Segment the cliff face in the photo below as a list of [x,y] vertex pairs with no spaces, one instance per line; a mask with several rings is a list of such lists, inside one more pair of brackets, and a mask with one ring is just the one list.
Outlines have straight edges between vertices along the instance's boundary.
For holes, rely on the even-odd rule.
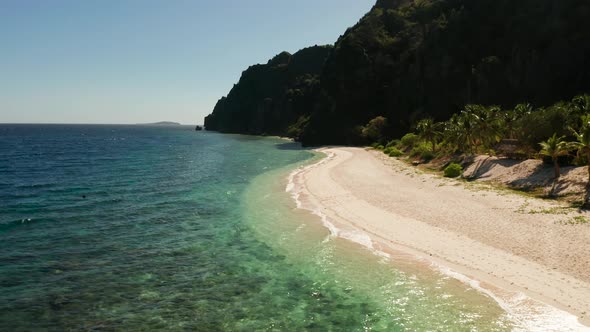
[[261,134],[276,135],[286,135],[288,126],[294,123],[311,108],[319,87],[319,75],[332,46],[316,46],[304,49],[292,55],[286,52],[280,53],[265,64],[252,66],[244,71],[238,83],[232,89],[227,96],[220,99],[211,114],[205,118],[206,129],[229,133]]
[[302,136],[303,141],[310,144],[333,143],[354,143],[357,139],[356,126],[365,124],[372,118],[382,115],[389,119],[391,137],[400,136],[408,130],[415,120],[428,115],[443,120],[468,103],[494,104],[508,106],[525,101],[542,106],[590,90],[590,44],[584,41],[590,39],[589,2],[573,0],[478,0],[404,1],[380,0],[374,8],[336,42],[334,51],[328,59],[321,80],[325,97],[311,118]]
[[[590,90],[590,19],[590,3],[584,0],[379,0],[370,12],[338,39],[332,51],[319,52],[328,59],[315,62],[310,58],[303,62],[313,62],[308,73],[297,69],[298,75],[278,73],[288,72],[298,53],[292,56],[282,55],[278,65],[269,64],[250,68],[226,99],[221,100],[214,111],[210,129],[246,133],[283,133],[291,125],[289,133],[300,138],[306,144],[359,143],[358,126],[381,114],[389,119],[389,135],[393,137],[403,135],[417,119],[429,115],[441,121],[468,103],[492,104],[508,106],[525,101],[541,106]],[[220,122],[216,114],[232,114]],[[250,82],[247,86],[256,88],[244,88],[241,81]],[[269,128],[269,121],[278,124]]]

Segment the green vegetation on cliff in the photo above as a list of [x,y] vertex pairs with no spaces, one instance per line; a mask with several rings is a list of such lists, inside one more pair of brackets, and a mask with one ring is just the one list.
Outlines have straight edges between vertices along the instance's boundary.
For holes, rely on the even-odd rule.
[[332,46],[314,46],[300,51],[292,55],[286,52],[281,53],[270,60],[266,63],[252,66],[242,73],[239,83],[235,85],[227,96],[220,99],[211,114],[205,118],[205,129],[229,133],[236,133],[266,135],[286,135],[288,127],[294,123],[302,116],[309,113],[319,89],[319,75]]
[[[526,101],[538,109],[586,92],[590,90],[590,22],[590,2],[582,0],[379,0],[372,10],[338,39],[333,48],[312,48],[301,51],[292,56],[282,53],[266,65],[254,66],[247,70],[227,98],[220,100],[206,124],[208,129],[229,132],[290,135],[299,139],[305,144],[359,144],[367,142],[362,127],[378,116],[388,119],[383,135],[388,139],[402,136],[413,128],[420,119],[431,118],[434,122],[449,119],[470,104],[497,105],[505,109]],[[539,120],[541,126],[551,126],[544,117],[531,115],[530,121]],[[301,52],[309,53],[296,68],[292,67]],[[525,138],[536,144],[547,137]]]

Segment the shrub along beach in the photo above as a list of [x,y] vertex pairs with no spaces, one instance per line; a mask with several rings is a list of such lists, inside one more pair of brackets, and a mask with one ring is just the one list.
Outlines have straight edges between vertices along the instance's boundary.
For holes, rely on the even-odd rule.
[[[517,179],[507,184],[511,187],[549,198],[563,198],[575,206],[586,208],[590,207],[590,167],[586,167],[590,159],[590,95],[581,95],[568,102],[560,102],[550,107],[534,109],[530,104],[520,104],[511,109],[505,110],[498,106],[467,105],[462,111],[454,115],[448,121],[436,122],[430,118],[423,119],[417,122],[413,132],[404,135],[401,139],[388,141],[384,130],[387,126],[387,118],[377,117],[361,129],[364,139],[374,142],[371,146],[392,157],[405,157],[414,164],[424,164],[431,169],[440,169],[448,177],[457,177],[462,175],[462,171],[483,155],[499,160],[521,160],[537,159],[541,161],[537,166],[537,172],[547,173],[543,163],[552,164],[553,172],[545,178],[537,177],[536,181],[530,181],[525,184]],[[584,189],[580,185],[581,180],[579,175],[572,179],[561,179],[563,165],[567,167],[567,173],[579,173],[574,170],[579,167],[585,167],[588,173]],[[474,180],[477,174],[471,174],[470,179]],[[526,172],[523,176],[531,175]]]

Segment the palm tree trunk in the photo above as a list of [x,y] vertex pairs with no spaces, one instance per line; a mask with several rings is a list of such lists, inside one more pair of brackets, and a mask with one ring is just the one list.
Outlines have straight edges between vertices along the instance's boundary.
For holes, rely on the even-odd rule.
[[588,168],[589,181],[588,182],[586,186],[586,191],[583,205],[582,206],[583,209],[590,209],[590,151],[588,151],[587,154],[587,159],[589,163]]
[[560,176],[560,167],[557,158],[553,158],[554,165],[555,179],[558,179]]
[[590,183],[587,183],[586,188],[586,194],[585,192],[584,202],[582,206],[582,209],[586,209],[586,210],[590,209]]

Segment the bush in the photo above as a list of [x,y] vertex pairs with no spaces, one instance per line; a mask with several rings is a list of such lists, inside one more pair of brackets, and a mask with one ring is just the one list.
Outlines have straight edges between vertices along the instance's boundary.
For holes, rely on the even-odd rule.
[[310,116],[301,116],[297,121],[296,123],[292,125],[287,128],[287,135],[290,137],[296,138],[300,138],[302,134],[307,126],[310,120]]
[[566,109],[559,107],[552,106],[547,108],[541,108],[529,114],[527,114],[515,123],[516,137],[517,138],[528,147],[538,148],[538,142],[545,141],[555,133],[559,136],[566,136],[570,134],[569,130],[565,125],[570,117]]
[[573,164],[577,166],[584,166],[589,164],[588,161],[587,156],[584,154],[580,154],[576,156],[573,161]]
[[421,152],[420,156],[423,161],[429,161],[433,159],[434,158],[434,154],[430,151],[424,151],[422,152]]
[[454,163],[450,163],[444,170],[444,176],[447,177],[451,178],[455,178],[461,175],[463,171],[463,169],[461,165]]
[[391,147],[390,146],[388,155],[391,157],[399,157],[403,155],[403,152],[398,149],[399,148],[393,147]]
[[385,154],[392,157],[398,157],[404,155],[402,154],[404,153],[394,146],[389,146],[384,149],[383,152]]
[[379,150],[383,150],[385,147],[377,142],[373,143],[370,146],[375,149]]
[[401,141],[397,139],[393,140],[387,143],[386,148],[392,147],[396,147],[396,148],[400,145]]
[[427,142],[420,142],[419,144],[415,145],[415,146],[412,150],[410,155],[413,157],[419,156],[424,160],[428,161],[434,158],[434,154],[432,152],[432,144]]
[[416,143],[418,142],[419,138],[416,134],[410,133],[408,133],[401,138],[400,142],[401,146],[408,148],[413,148]]
[[369,121],[370,122],[365,126],[364,126],[361,132],[363,137],[370,141],[384,142],[384,134],[387,127],[388,126],[386,117],[379,116]]

